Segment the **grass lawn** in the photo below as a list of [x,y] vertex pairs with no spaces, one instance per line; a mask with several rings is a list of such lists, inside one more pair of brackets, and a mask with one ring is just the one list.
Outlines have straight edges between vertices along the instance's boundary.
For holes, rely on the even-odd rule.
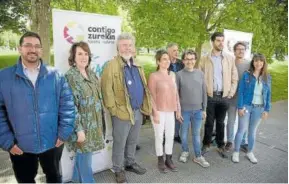
[[[288,99],[288,62],[276,62],[274,63],[269,65],[269,69],[270,73],[272,76],[272,101],[274,102],[276,101]],[[148,75],[152,72],[156,70],[156,65],[153,56],[145,55],[140,55],[136,57],[138,58],[137,59],[140,64],[144,66],[146,76],[148,77]],[[16,61],[18,57],[18,55],[0,55],[0,69],[8,66],[12,66]],[[53,61],[53,56],[51,56],[51,60]]]
[[276,101],[288,99],[288,62],[276,62],[274,63],[269,65],[269,71],[272,77],[272,101],[274,102]]

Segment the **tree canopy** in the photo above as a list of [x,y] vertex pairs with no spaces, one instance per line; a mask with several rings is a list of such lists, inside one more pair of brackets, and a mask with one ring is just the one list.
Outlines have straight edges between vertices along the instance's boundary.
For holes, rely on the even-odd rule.
[[251,32],[254,34],[253,39],[253,52],[261,52],[270,57],[276,52],[280,56],[284,56],[287,52],[287,35],[288,27],[287,22],[288,16],[287,12],[288,8],[287,1],[250,0],[200,0],[182,1],[168,0],[164,1],[150,0],[143,0],[141,1],[124,1],[122,6],[129,10],[133,28],[137,39],[137,45],[143,47],[161,47],[168,42],[176,42],[183,48],[194,47],[200,55],[202,44],[209,39],[209,35],[215,31],[223,31],[223,29],[230,29],[247,32]]
[[[7,30],[11,30],[16,33],[21,33],[30,26],[28,29],[41,30],[48,29],[50,39],[45,41],[50,48],[49,42],[52,42],[51,8],[54,8],[102,14],[115,15],[119,15],[123,17],[123,22],[122,29],[126,31],[130,31],[135,34],[138,47],[155,48],[159,48],[164,46],[169,42],[175,42],[179,44],[181,48],[195,48],[200,55],[203,43],[209,40],[209,36],[215,31],[222,31],[225,29],[229,29],[253,33],[253,52],[262,52],[269,58],[275,54],[278,59],[283,59],[284,56],[288,54],[288,23],[288,0],[192,0],[188,1],[168,0],[124,0],[120,1],[114,0],[51,0],[47,1],[43,0],[0,0],[0,32]],[[36,4],[41,2],[49,14],[45,17],[39,15],[37,19],[37,8]],[[38,8],[38,13],[41,13],[42,9]],[[42,26],[40,26],[41,22],[45,22]]]

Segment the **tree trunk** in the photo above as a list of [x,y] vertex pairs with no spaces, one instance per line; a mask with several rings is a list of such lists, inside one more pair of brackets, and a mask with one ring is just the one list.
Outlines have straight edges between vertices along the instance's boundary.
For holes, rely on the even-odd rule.
[[196,51],[198,57],[197,60],[195,67],[195,68],[199,68],[199,64],[202,52],[202,47],[203,41],[199,39],[197,44],[196,48],[195,52]]
[[47,64],[50,64],[50,20],[51,16],[50,1],[52,0],[31,0],[31,30],[39,34],[41,38],[43,50],[42,60]]

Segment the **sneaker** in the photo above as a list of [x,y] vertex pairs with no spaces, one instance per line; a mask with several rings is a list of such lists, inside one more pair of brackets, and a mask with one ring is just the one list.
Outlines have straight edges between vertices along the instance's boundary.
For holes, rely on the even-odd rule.
[[222,158],[228,158],[227,152],[226,152],[224,147],[221,147],[217,149],[217,150],[219,154]]
[[210,148],[210,146],[208,145],[203,145],[202,150],[202,155],[204,155],[209,152]]
[[119,171],[121,172],[115,172],[116,179],[117,183],[126,183],[126,179],[125,172],[123,171]]
[[174,137],[174,141],[179,143],[180,144],[181,144],[181,140],[180,136],[176,136],[178,137]]
[[245,144],[240,146],[241,151],[245,152],[246,154],[248,151],[248,144]]
[[227,142],[225,146],[225,150],[226,152],[230,152],[230,151],[233,147],[233,146],[232,142]]
[[232,157],[232,161],[235,163],[239,163],[239,152],[233,152]]
[[193,159],[194,162],[199,164],[200,165],[205,168],[209,167],[210,165],[205,159],[203,156],[199,156],[201,157],[197,157]]
[[258,164],[256,163],[258,162],[256,158],[252,152],[248,152],[250,153],[246,153],[248,154],[246,155],[250,162],[254,164]]
[[186,163],[188,160],[189,152],[182,152],[180,157],[179,160],[181,162]]

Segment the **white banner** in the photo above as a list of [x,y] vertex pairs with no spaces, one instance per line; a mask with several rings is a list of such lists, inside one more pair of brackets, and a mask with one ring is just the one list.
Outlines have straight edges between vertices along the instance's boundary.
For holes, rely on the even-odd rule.
[[251,53],[252,43],[253,33],[248,33],[239,31],[231,30],[224,29],[224,34],[225,38],[224,43],[225,43],[224,47],[224,51],[225,51],[233,55],[234,57],[234,52],[233,48],[236,43],[240,41],[244,42],[246,46],[245,58],[249,60],[250,58],[251,60]]
[[[116,46],[116,38],[121,32],[121,18],[116,16],[110,16],[79,12],[53,9],[52,13],[53,21],[54,58],[54,66],[64,74],[69,68],[68,61],[70,47],[74,42],[83,41],[88,42],[92,55],[91,66],[98,76],[100,76],[105,63],[117,55]],[[103,171],[112,167],[111,154],[112,156],[112,126],[110,116],[106,110],[105,123],[105,128],[104,137],[105,147],[104,149],[93,153],[92,164],[93,172]],[[61,162],[63,181],[70,181],[72,177],[74,161],[74,154],[69,152],[65,147],[64,149]]]

